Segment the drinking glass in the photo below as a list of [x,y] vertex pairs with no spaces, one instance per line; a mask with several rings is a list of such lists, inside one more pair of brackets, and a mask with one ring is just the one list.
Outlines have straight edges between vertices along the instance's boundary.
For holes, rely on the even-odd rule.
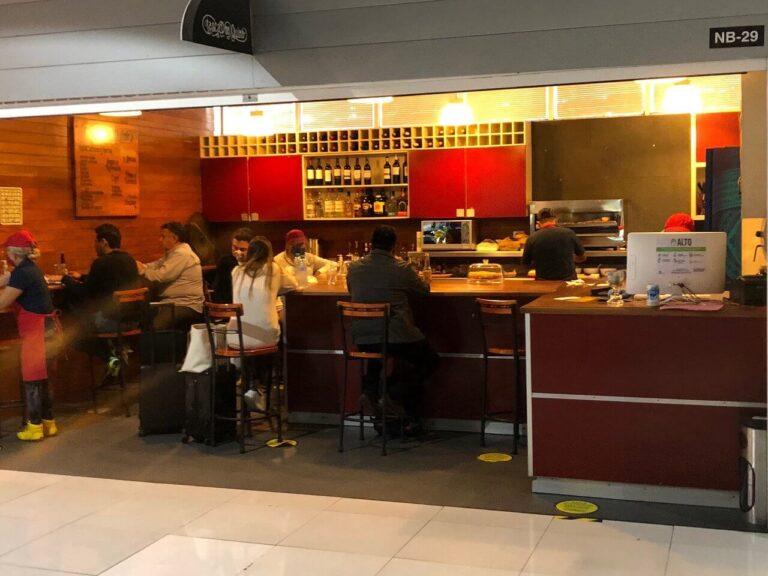
[[608,299],[607,304],[611,306],[623,306],[624,302],[622,292],[622,288],[625,278],[625,270],[617,270],[609,273],[607,277],[610,287],[608,294]]

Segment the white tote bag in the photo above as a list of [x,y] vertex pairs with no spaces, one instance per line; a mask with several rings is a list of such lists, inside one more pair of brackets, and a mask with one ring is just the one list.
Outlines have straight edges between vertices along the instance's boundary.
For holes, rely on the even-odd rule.
[[[206,326],[205,324],[193,324],[190,330],[189,343],[183,365],[180,371],[184,372],[201,373],[212,367],[212,357],[209,339]],[[220,334],[216,333],[217,340]],[[225,327],[222,326],[222,332]]]

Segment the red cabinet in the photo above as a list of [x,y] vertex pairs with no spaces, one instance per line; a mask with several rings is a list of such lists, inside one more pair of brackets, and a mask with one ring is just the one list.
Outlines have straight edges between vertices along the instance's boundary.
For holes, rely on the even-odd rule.
[[478,218],[517,217],[526,216],[526,156],[525,145],[497,147],[426,151],[414,151],[409,154],[410,178],[409,182],[410,214],[412,218],[454,218],[474,215]]
[[409,189],[410,217],[418,219],[439,218],[456,218],[456,209],[465,209],[464,160],[465,151],[461,149],[414,151],[409,154]]
[[478,218],[509,217],[523,217],[527,215],[526,204],[526,153],[525,146],[507,146],[499,147],[466,149],[466,208]]
[[706,148],[737,147],[741,145],[740,116],[739,112],[728,112],[726,113],[716,113],[700,114],[696,116],[696,162],[706,162]]
[[247,158],[223,158],[219,159],[201,159],[201,186],[203,215],[211,222],[228,222],[241,220],[241,215],[249,212],[248,183],[248,167]]
[[300,155],[286,155],[284,156],[254,157],[249,159],[250,212],[254,220],[267,221],[290,221],[303,219],[303,203],[302,160]]

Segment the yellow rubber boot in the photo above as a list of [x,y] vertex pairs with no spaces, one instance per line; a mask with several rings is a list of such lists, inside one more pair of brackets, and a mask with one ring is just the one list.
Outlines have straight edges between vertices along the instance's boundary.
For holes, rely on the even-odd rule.
[[25,426],[22,430],[17,433],[17,439],[24,441],[41,441],[44,437],[44,431],[42,423],[37,425],[27,422]]
[[43,419],[42,423],[44,435],[46,437],[56,436],[58,433],[58,429],[55,420],[47,420]]

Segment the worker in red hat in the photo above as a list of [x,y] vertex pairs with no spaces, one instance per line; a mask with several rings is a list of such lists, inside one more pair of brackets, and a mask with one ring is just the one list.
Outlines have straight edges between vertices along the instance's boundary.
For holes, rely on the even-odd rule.
[[298,279],[301,274],[300,269],[302,263],[305,268],[308,279],[313,278],[316,274],[327,271],[333,263],[314,254],[307,252],[307,240],[303,231],[296,229],[292,229],[286,234],[285,241],[285,250],[274,257],[274,261],[280,268],[283,273]]
[[695,232],[695,224],[691,216],[685,213],[680,212],[671,215],[666,221],[664,227],[663,232],[673,232],[682,233]]
[[0,309],[12,307],[16,315],[17,326],[21,341],[21,372],[25,392],[26,418],[25,427],[16,435],[22,441],[37,441],[57,434],[57,428],[52,412],[52,403],[48,383],[45,342],[45,322],[54,312],[51,296],[44,275],[35,262],[40,254],[34,238],[26,229],[8,236],[4,244],[7,261],[13,268],[12,272],[0,278]]

